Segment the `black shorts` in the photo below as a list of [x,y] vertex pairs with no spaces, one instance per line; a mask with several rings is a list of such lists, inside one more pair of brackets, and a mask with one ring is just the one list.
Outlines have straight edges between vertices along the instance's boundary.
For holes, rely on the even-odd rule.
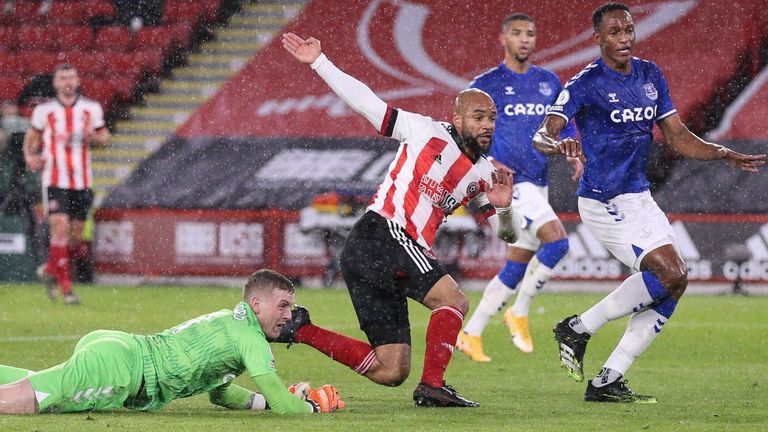
[[93,193],[91,189],[80,190],[56,188],[50,187],[47,190],[47,200],[46,209],[49,214],[67,214],[71,219],[80,220],[86,220],[88,212],[93,202]]
[[347,238],[340,259],[341,269],[353,303],[361,328],[366,334],[371,345],[376,346],[397,343],[410,343],[410,326],[408,316],[407,297],[421,303],[431,289],[447,272],[431,253],[418,244],[398,225],[370,210],[355,224]]

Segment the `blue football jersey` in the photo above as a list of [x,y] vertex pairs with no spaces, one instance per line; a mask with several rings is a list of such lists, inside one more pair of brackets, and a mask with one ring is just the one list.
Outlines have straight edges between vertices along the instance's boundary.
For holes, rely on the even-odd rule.
[[[492,97],[497,109],[497,118],[490,155],[516,171],[514,179],[515,183],[528,182],[541,186],[547,186],[547,156],[535,150],[532,144],[533,135],[541,125],[547,111],[556,99],[562,88],[560,81],[554,73],[532,64],[525,74],[514,73],[504,63],[476,77],[469,86],[485,91]],[[575,128],[570,122],[561,135],[576,137]]]
[[587,159],[577,195],[606,202],[619,194],[646,191],[650,185],[645,175],[652,142],[652,130],[654,123],[676,113],[666,81],[657,65],[651,62],[637,58],[631,58],[631,73],[626,75],[611,69],[600,59],[588,65],[568,82],[547,114],[560,116],[566,120],[575,119],[580,134],[584,154]]

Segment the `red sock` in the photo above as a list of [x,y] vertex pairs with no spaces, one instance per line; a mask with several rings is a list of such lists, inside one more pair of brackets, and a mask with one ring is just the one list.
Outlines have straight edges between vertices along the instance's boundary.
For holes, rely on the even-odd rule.
[[67,244],[56,244],[52,243],[49,248],[49,259],[47,265],[47,272],[55,276],[59,284],[62,295],[69,293],[71,290],[71,284],[69,270],[69,250]]
[[299,328],[295,337],[296,342],[309,345],[336,361],[347,366],[362,375],[366,373],[375,359],[375,353],[370,345],[362,341],[337,333],[318,327],[312,324],[308,324]]
[[445,306],[433,310],[426,332],[426,344],[424,366],[421,382],[432,387],[442,387],[444,383],[444,374],[453,353],[453,349],[464,318],[461,312],[451,306]]

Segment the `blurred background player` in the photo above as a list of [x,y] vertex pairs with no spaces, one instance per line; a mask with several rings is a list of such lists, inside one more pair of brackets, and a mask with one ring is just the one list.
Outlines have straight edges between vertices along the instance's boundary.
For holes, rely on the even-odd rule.
[[497,172],[484,155],[491,143],[496,114],[492,98],[476,88],[462,91],[456,99],[452,124],[435,121],[428,117],[393,108],[379,98],[364,84],[341,71],[322,53],[319,40],[312,38],[306,40],[287,32],[282,39],[283,47],[302,63],[309,64],[334,92],[354,110],[363,116],[383,135],[402,141],[396,157],[366,212],[350,231],[341,255],[342,272],[362,330],[366,333],[369,344],[310,325],[306,309],[296,309],[294,323],[286,326],[285,342],[298,342],[310,345],[377,383],[392,386],[400,385],[410,374],[411,344],[407,302],[409,296],[433,311],[426,332],[426,345],[423,374],[412,396],[417,406],[475,407],[479,404],[462,397],[443,380],[469,301],[431,251],[436,231],[445,218],[460,206],[474,200],[483,208],[491,225],[503,241],[515,241],[519,235],[519,222],[514,220],[511,207],[512,188],[510,175],[505,171]]
[[586,163],[577,193],[580,217],[595,237],[620,261],[636,272],[622,282],[618,288],[583,314],[567,318],[557,324],[554,330],[563,366],[575,380],[583,381],[583,359],[589,337],[609,321],[631,315],[625,333],[597,376],[588,383],[584,398],[588,401],[654,403],[655,397],[635,394],[622,378],[636,358],[646,350],[672,315],[687,286],[687,268],[678,252],[672,227],[650,194],[646,171],[652,140],[653,123],[657,123],[667,143],[684,157],[699,160],[720,160],[748,172],[756,172],[765,162],[766,155],[745,155],[720,145],[704,141],[688,130],[674,108],[666,81],[657,64],[632,56],[635,39],[635,26],[628,7],[620,3],[608,3],[594,10],[592,18],[594,30],[593,42],[600,47],[601,57],[587,66],[567,83],[534,139],[536,148],[547,154],[570,152],[576,142],[568,139],[558,141],[560,133],[570,119],[575,119],[581,136]]
[[49,261],[38,269],[38,275],[46,281],[47,295],[54,301],[56,296],[55,285],[59,284],[64,304],[79,304],[79,298],[71,289],[70,268],[70,246],[77,246],[81,243],[84,224],[93,201],[91,159],[90,146],[106,146],[110,136],[105,123],[102,107],[98,102],[82,97],[78,91],[80,83],[76,69],[67,63],[54,68],[53,85],[56,92],[56,98],[35,107],[32,114],[31,125],[24,139],[24,154],[27,165],[31,171],[42,170],[43,201],[50,229]]
[[[533,342],[529,331],[528,314],[531,301],[549,279],[556,265],[568,252],[567,233],[548,201],[547,158],[532,146],[533,135],[542,122],[547,108],[553,104],[562,87],[556,74],[530,63],[536,42],[535,20],[526,14],[515,13],[503,18],[499,40],[504,49],[504,60],[500,65],[475,78],[470,87],[482,89],[492,96],[499,112],[490,153],[497,168],[514,171],[514,191],[512,204],[516,213],[525,219],[520,240],[508,246],[505,265],[487,286],[481,300],[458,338],[457,347],[474,361],[485,362],[492,360],[484,353],[481,336],[491,317],[501,310],[521,283],[515,302],[503,315],[517,349],[525,353],[533,352]],[[582,165],[578,158],[567,158],[574,169],[574,181],[581,175]],[[570,122],[561,135],[571,137],[576,137],[575,127]]]
[[[306,382],[286,388],[277,374],[273,356],[268,342],[275,339],[291,316],[291,308],[295,299],[295,288],[288,278],[271,270],[262,269],[251,274],[243,289],[243,300],[233,310],[225,309],[195,318],[155,335],[143,336],[108,330],[100,330],[89,333],[78,342],[70,359],[61,364],[39,372],[0,365],[0,414],[23,414],[94,411],[124,408],[145,411],[159,410],[173,400],[207,392],[212,403],[231,409],[271,410],[280,414],[293,413],[331,412],[344,406],[336,389],[329,384],[312,390]],[[252,392],[231,382],[246,370],[261,393]]]

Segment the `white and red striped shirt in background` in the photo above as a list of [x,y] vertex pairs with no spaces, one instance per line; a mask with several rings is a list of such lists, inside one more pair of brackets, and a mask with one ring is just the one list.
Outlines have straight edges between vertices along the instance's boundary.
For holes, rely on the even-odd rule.
[[396,157],[390,165],[384,180],[379,187],[368,208],[403,227],[407,234],[427,249],[431,249],[438,228],[455,209],[479,197],[486,204],[485,192],[491,189],[494,166],[482,155],[475,164],[462,152],[451,133],[449,123],[437,122],[428,117],[388,107],[379,132],[401,141]]
[[79,96],[74,105],[67,107],[55,99],[38,105],[32,112],[31,125],[42,134],[43,145],[42,152],[45,163],[42,173],[42,184],[43,188],[51,187],[80,190],[92,188],[91,155],[89,144],[84,142],[84,136],[87,131],[92,131],[105,127],[104,117],[102,108],[98,102]]

